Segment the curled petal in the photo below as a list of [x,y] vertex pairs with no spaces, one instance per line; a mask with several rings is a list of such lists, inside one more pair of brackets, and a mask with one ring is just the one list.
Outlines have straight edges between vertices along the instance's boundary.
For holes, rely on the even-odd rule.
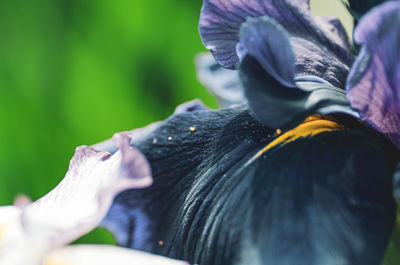
[[362,46],[361,52],[353,66],[347,81],[348,98],[352,106],[359,112],[362,119],[364,121],[383,134],[400,149],[400,45],[400,33],[398,29],[400,26],[400,2],[396,1],[392,1],[375,8],[361,19],[354,33],[354,40]]
[[77,148],[65,177],[56,188],[37,201],[26,207],[22,215],[22,222],[27,231],[40,231],[47,236],[51,247],[67,244],[93,229],[97,226],[106,214],[112,202],[114,196],[121,191],[126,189],[147,187],[152,184],[151,170],[146,158],[136,149],[130,146],[130,136],[125,133],[115,135],[116,145],[121,149],[113,155],[107,152],[99,151],[87,146],[81,146]]
[[196,65],[197,73],[198,80],[207,88],[207,90],[217,98],[219,107],[223,108],[241,104],[246,102],[243,91],[243,88],[240,82],[239,75],[238,71],[231,70],[223,68],[218,64],[210,53],[202,53],[197,56],[195,61]]
[[101,245],[76,245],[62,248],[51,253],[44,259],[43,265],[67,264],[80,265],[130,265],[134,264],[143,265],[183,265],[188,263],[181,261],[175,260],[160,256],[154,255],[147,253],[113,246]]
[[[267,73],[285,87],[296,87],[294,83],[295,72],[294,61],[294,56],[291,45],[289,41],[289,37],[285,29],[274,20],[268,17],[255,18],[250,18],[242,25],[240,33],[240,44],[245,56],[249,55],[257,59],[257,60]],[[269,36],[275,36],[272,38]]]
[[[332,27],[332,23],[323,23],[319,26],[321,19],[315,20],[310,12],[309,1],[305,0],[252,0],[248,1],[236,0],[204,0],[203,7],[200,18],[199,29],[204,45],[211,51],[218,63],[229,69],[236,69],[239,63],[239,59],[246,48],[241,42],[240,29],[248,17],[256,18],[265,16],[274,20],[284,28],[289,33],[295,56],[296,76],[311,75],[320,77],[338,87],[343,87],[348,70],[353,58],[349,50],[349,45],[341,27]],[[327,29],[335,29],[326,35]]]

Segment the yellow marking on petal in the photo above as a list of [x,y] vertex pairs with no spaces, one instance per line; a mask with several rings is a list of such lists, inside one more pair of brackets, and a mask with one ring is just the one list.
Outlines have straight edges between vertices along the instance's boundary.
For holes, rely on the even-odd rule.
[[[310,115],[299,125],[293,129],[286,132],[274,140],[261,150],[257,153],[255,157],[258,157],[270,149],[280,144],[288,143],[297,139],[302,138],[309,136],[313,136],[323,132],[335,130],[341,130],[346,128],[336,121],[329,115]],[[282,132],[279,128],[276,133],[279,135]]]
[[195,129],[197,128],[193,127],[188,128],[191,130],[189,131],[193,131],[191,132],[195,131]]
[[66,261],[61,260],[60,258],[50,257],[51,258],[46,258],[44,262],[43,261],[43,265],[76,265],[76,264]]

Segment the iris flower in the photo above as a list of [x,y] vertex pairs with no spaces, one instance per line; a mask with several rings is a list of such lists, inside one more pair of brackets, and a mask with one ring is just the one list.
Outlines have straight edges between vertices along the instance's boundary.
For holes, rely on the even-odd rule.
[[226,107],[218,110],[209,110],[197,102],[188,103],[182,111],[155,125],[131,143],[147,157],[153,172],[154,184],[146,189],[125,191],[118,195],[101,225],[111,231],[120,245],[188,261],[192,263],[220,265],[231,264],[314,264],[367,265],[380,264],[395,224],[396,214],[396,196],[399,197],[400,97],[400,1],[349,1],[348,7],[355,16],[354,44],[350,43],[340,21],[331,17],[313,17],[307,0],[204,0],[201,12],[199,28],[203,43],[210,51],[218,64],[227,70],[213,64],[207,56],[197,58],[200,69],[199,77]]
[[[99,225],[111,231],[119,245],[202,265],[248,264],[311,265],[317,264],[370,265],[380,264],[395,224],[396,214],[396,201],[400,196],[400,168],[399,163],[400,133],[400,1],[349,1],[348,6],[355,18],[354,45],[350,44],[346,33],[338,20],[330,17],[313,17],[307,0],[204,0],[199,27],[202,40],[220,66],[216,65],[207,55],[198,57],[199,78],[217,97],[224,108],[212,111],[199,101],[188,102],[178,107],[173,115],[167,119],[133,131],[130,137],[119,133],[116,141],[106,141],[91,147],[82,147],[77,150],[65,179],[51,192],[41,199],[22,208],[14,206],[1,208],[1,264],[26,264],[54,258],[91,257],[86,264],[105,262],[116,264],[136,264],[138,253],[116,247],[82,246],[62,247],[79,236]],[[159,257],[164,264],[180,262]],[[155,256],[147,256],[153,263]]]

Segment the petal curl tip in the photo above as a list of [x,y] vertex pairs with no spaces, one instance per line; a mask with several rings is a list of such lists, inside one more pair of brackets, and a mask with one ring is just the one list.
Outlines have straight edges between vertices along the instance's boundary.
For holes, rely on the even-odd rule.
[[143,188],[147,187],[151,185],[153,181],[152,176],[150,165],[146,158],[139,150],[135,148],[130,145],[132,134],[129,130],[128,132],[122,132],[114,134],[113,139],[116,145],[120,150],[122,155],[120,172],[122,178],[133,180],[126,188]]
[[400,26],[400,1],[390,1],[379,6],[373,9],[362,18],[355,30],[354,35],[354,41],[362,45],[360,53],[355,62],[348,77],[346,88],[348,92],[348,98],[353,108],[358,111],[363,121],[370,125],[375,129],[382,133],[396,146],[400,149],[400,48],[400,32],[398,29]]

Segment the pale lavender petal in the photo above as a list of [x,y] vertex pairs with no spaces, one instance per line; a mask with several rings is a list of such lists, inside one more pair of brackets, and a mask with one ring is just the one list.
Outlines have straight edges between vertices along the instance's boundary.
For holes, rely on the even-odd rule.
[[198,80],[206,87],[208,91],[216,97],[220,108],[229,107],[245,103],[246,101],[245,96],[244,98],[243,88],[240,81],[238,71],[226,69],[220,66],[215,60],[211,54],[207,52],[208,53],[202,53],[196,56],[196,61],[195,59]]
[[79,265],[154,265],[181,265],[188,264],[187,262],[175,260],[161,256],[139,251],[127,249],[120,247],[105,245],[76,245],[62,248],[51,253],[44,259],[43,265],[54,265],[58,264]]
[[4,206],[0,208],[0,264],[15,265],[27,265],[25,264],[39,265],[42,255],[48,248],[47,242],[44,240],[44,236],[38,231],[30,231],[30,233],[26,230],[22,221],[21,216],[23,211],[24,210],[16,206]]
[[365,15],[360,21],[354,32],[354,39],[357,43],[362,44],[362,49],[356,61],[353,66],[347,82],[348,98],[352,106],[359,112],[362,119],[384,135],[396,145],[400,149],[400,33],[399,29],[400,25],[400,2],[399,1],[389,2],[375,8]]
[[[239,62],[238,52],[239,34],[241,26],[248,17],[258,17],[267,16],[277,21],[289,33],[292,46],[295,54],[296,76],[311,75],[320,77],[338,87],[343,87],[353,57],[349,49],[349,45],[344,36],[342,27],[337,25],[339,21],[315,19],[310,12],[309,1],[305,0],[205,0],[201,14],[199,28],[204,45],[209,49],[220,64],[229,69],[236,69]],[[239,48],[239,53],[243,52]]]
[[69,169],[65,177],[56,188],[40,199],[27,207],[23,212],[22,221],[27,231],[40,230],[48,237],[51,247],[67,244],[96,227],[107,213],[115,195],[123,190],[134,188],[143,188],[152,184],[151,170],[146,158],[136,149],[130,146],[130,136],[126,133],[115,134],[114,138],[120,150],[113,155],[107,152],[98,151],[88,146],[81,146],[77,148],[75,154],[70,163]]

